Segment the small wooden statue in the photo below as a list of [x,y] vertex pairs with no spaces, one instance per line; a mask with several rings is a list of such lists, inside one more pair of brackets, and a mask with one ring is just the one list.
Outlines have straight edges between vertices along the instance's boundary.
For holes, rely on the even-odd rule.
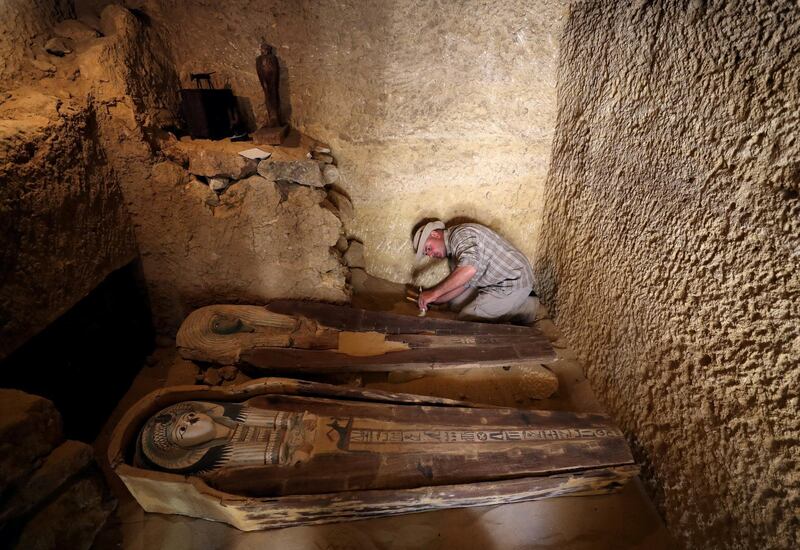
[[267,117],[265,126],[258,130],[254,136],[257,142],[275,145],[280,144],[287,130],[287,126],[283,125],[281,120],[279,83],[280,71],[278,60],[271,45],[262,39],[261,47],[261,54],[256,59],[256,69],[264,94]]

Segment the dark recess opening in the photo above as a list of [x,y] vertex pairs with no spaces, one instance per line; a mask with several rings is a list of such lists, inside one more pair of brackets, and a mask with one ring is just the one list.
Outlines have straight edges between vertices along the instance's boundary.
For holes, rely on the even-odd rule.
[[139,262],[135,261],[112,273],[87,296],[1,363],[2,386],[43,396],[53,401],[62,415],[66,438],[92,442],[141,368],[146,357],[154,348],[154,334],[149,306],[143,284]]

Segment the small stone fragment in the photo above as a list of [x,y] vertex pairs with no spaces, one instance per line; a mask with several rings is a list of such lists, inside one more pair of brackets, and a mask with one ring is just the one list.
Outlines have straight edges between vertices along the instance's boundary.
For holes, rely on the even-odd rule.
[[53,73],[56,71],[56,67],[51,63],[43,59],[33,58],[31,61],[34,66],[38,69],[46,73]]
[[238,372],[238,368],[234,366],[229,365],[219,368],[219,374],[222,378],[222,379],[227,381],[235,379]]
[[331,155],[327,154],[319,153],[314,152],[312,156],[315,160],[317,160],[326,164],[333,164],[335,159]]
[[211,207],[217,207],[220,203],[219,195],[210,189],[209,185],[205,184],[195,177],[191,177],[185,188],[188,194],[197,198],[198,201],[202,202]]
[[129,10],[118,4],[109,4],[102,11],[100,19],[100,29],[103,35],[107,36],[111,36],[119,32],[123,33],[126,28],[130,29],[135,28],[136,22],[136,18]]
[[203,380],[204,384],[211,386],[219,385],[222,380],[218,369],[214,368],[208,368],[205,373]]
[[337,182],[339,178],[339,172],[335,165],[330,164],[326,164],[323,170],[323,174],[324,180],[326,184],[332,184]]
[[345,236],[341,235],[337,241],[336,247],[341,253],[345,253],[347,250],[349,246],[349,244]]
[[315,153],[324,154],[328,154],[332,153],[330,148],[326,146],[319,145],[314,147],[313,152]]
[[208,181],[210,189],[216,192],[221,192],[225,190],[230,184],[230,180],[226,178],[222,177],[210,177]]
[[101,35],[96,29],[92,28],[88,25],[85,22],[73,19],[67,19],[56,24],[53,30],[56,36],[78,41],[97,38]]
[[344,256],[345,263],[352,268],[365,268],[364,252],[364,248],[362,243],[358,241],[351,241],[348,249]]
[[321,170],[318,162],[313,160],[289,161],[276,161],[266,160],[258,164],[258,173],[268,180],[275,182],[284,181],[306,186],[319,188],[324,187]]
[[221,151],[205,150],[200,150],[191,154],[189,161],[189,166],[188,170],[193,174],[210,178],[225,178],[235,180],[246,178],[254,174],[258,165],[254,160],[246,158],[238,154]]
[[70,53],[73,51],[67,43],[66,40],[60,37],[54,37],[49,39],[45,45],[44,48],[47,53],[60,57]]
[[339,217],[346,228],[351,227],[352,223],[354,220],[354,209],[352,203],[349,198],[343,194],[333,189],[329,189],[328,192],[327,198],[339,212]]

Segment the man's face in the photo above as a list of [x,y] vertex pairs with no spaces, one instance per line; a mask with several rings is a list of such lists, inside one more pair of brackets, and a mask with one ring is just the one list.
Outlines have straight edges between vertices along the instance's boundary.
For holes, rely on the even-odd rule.
[[442,232],[438,230],[432,232],[426,241],[423,251],[424,255],[434,258],[446,258],[446,248]]

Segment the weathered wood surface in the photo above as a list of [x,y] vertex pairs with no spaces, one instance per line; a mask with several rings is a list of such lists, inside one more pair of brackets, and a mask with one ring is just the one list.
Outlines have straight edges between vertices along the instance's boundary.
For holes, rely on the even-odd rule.
[[[446,508],[497,504],[572,494],[593,494],[617,489],[638,471],[620,434],[605,415],[477,408],[458,401],[337,387],[329,385],[274,378],[254,381],[245,385],[216,388],[189,386],[172,388],[151,393],[128,411],[114,431],[108,450],[109,462],[146,511],[176,513],[227,522],[242,530],[250,530],[330,522]],[[139,430],[145,420],[169,404],[190,400],[243,401],[263,400],[269,408],[290,411],[312,410],[318,415],[359,417],[378,427],[408,423],[446,424],[454,428],[485,425],[496,431],[519,428],[521,422],[544,433],[552,429],[553,439],[526,449],[517,440],[496,447],[496,451],[474,456],[477,475],[496,476],[488,481],[450,483],[465,466],[464,457],[439,455],[436,461],[425,461],[425,445],[412,446],[408,452],[390,454],[393,458],[376,469],[369,461],[346,468],[348,458],[368,454],[364,437],[352,438],[349,456],[331,454],[313,467],[300,465],[300,472],[291,467],[287,476],[275,468],[275,474],[264,476],[264,469],[243,469],[207,479],[142,469],[132,466],[132,449]],[[570,429],[585,429],[585,438],[566,432]],[[278,496],[246,496],[255,490]],[[594,437],[594,430],[607,430],[605,437]],[[222,482],[226,490],[215,489],[212,484]],[[363,477],[366,470],[374,473],[369,479]],[[238,483],[242,491],[230,490]]]
[[[404,315],[386,312],[372,311],[349,307],[314,302],[293,300],[278,300],[269,303],[265,308],[276,314],[297,315],[313,319],[324,325],[335,329],[361,332],[366,331],[374,331],[390,334],[485,335],[510,335],[530,336],[532,331],[530,327],[502,324],[480,323]],[[537,330],[534,334],[540,334]]]
[[[277,301],[265,307],[224,305],[210,306],[196,310],[183,323],[176,339],[180,354],[188,359],[224,364],[235,364],[256,376],[279,372],[312,372],[316,373],[442,369],[537,365],[555,360],[556,355],[548,339],[535,328],[414,317],[310,302]],[[356,349],[360,341],[364,349]]]

